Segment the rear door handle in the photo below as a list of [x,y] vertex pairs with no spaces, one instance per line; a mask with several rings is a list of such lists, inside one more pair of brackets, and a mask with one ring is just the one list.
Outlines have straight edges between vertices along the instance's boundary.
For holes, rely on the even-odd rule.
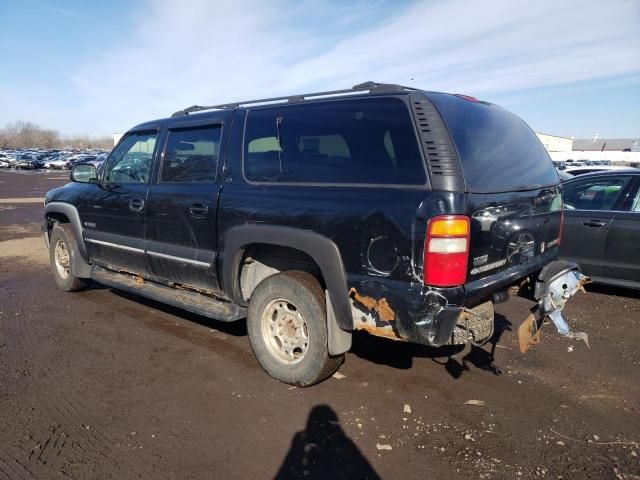
[[143,210],[145,203],[143,199],[138,197],[135,197],[130,200],[129,205],[130,210],[136,212],[140,212]]
[[583,222],[583,225],[593,227],[602,227],[606,225],[606,223],[598,220],[591,220]]
[[196,203],[191,206],[189,210],[191,216],[195,218],[206,218],[208,214],[208,206],[204,204],[202,204]]

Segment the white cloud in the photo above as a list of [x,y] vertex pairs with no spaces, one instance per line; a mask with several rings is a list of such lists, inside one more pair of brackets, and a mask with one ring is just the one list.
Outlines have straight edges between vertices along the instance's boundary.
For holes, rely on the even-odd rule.
[[264,96],[346,87],[368,80],[409,84],[432,90],[460,92],[479,96],[571,82],[628,75],[640,72],[640,36],[637,21],[640,15],[640,4],[633,0],[605,2],[590,0],[515,2],[509,0],[481,1],[476,0],[419,2],[393,14],[392,5],[373,2],[334,4],[311,0],[293,4],[247,0],[229,2],[152,0],[139,9],[131,21],[131,35],[114,39],[113,50],[100,53],[72,74],[72,85],[79,102],[64,108],[64,129],[75,131],[83,129],[103,133],[126,129],[140,121],[163,116],[194,103],[206,104]]

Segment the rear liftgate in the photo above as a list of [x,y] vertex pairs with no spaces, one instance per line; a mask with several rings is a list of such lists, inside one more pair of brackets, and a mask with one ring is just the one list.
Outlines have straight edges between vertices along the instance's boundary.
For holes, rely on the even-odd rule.
[[518,338],[520,351],[525,354],[532,346],[540,341],[541,328],[547,316],[552,320],[560,334],[569,338],[584,340],[589,348],[588,335],[583,332],[572,332],[565,318],[562,311],[567,301],[578,291],[584,291],[584,285],[592,281],[580,272],[579,266],[573,263],[562,261],[555,261],[544,267],[540,273],[536,282],[534,296],[538,303],[532,310],[532,314],[518,327]]

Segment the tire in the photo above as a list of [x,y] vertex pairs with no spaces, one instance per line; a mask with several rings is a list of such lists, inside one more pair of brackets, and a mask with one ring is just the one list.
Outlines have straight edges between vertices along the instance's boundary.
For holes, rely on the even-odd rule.
[[342,363],[343,355],[331,357],[328,352],[325,295],[318,281],[311,274],[301,271],[288,271],[269,276],[257,286],[251,295],[247,318],[247,325],[249,340],[257,360],[270,376],[285,383],[303,387],[310,386],[325,379],[334,373]]
[[62,290],[68,292],[78,291],[84,289],[87,285],[87,281],[74,275],[73,268],[73,260],[78,251],[70,224],[65,224],[55,223],[51,233],[49,245],[51,266],[56,284]]

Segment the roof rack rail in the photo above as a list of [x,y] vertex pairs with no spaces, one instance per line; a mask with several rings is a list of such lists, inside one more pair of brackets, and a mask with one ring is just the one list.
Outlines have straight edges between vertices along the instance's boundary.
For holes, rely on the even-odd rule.
[[337,90],[302,94],[298,95],[285,96],[251,100],[208,106],[204,106],[194,105],[173,113],[172,117],[184,116],[189,114],[206,110],[223,109],[231,109],[243,106],[265,103],[286,102],[292,103],[304,101],[309,98],[330,96],[361,92],[378,93],[389,93],[415,90],[415,88],[392,84],[377,83],[372,81],[368,81],[354,86],[349,89]]

